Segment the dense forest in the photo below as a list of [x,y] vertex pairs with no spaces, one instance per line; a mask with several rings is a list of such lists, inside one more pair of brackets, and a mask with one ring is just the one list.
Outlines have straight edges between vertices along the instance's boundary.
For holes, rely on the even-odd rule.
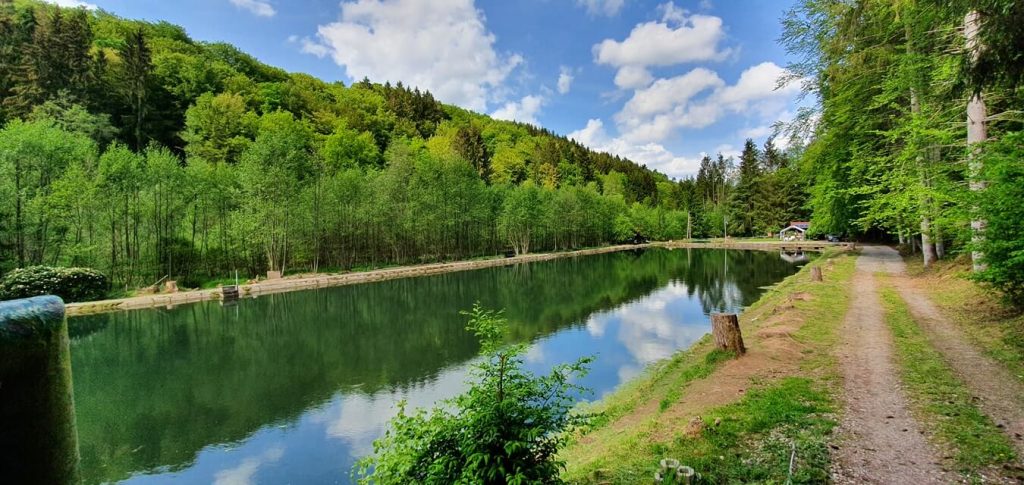
[[925,266],[949,254],[972,252],[979,278],[994,284],[1019,303],[1024,303],[1024,148],[1021,82],[1024,78],[1024,4],[1010,0],[876,1],[801,0],[783,19],[783,43],[796,60],[790,67],[793,79],[821,103],[805,111],[791,129],[812,131],[812,140],[801,155],[800,170],[808,177],[813,226],[819,231],[892,235],[921,252]]
[[1024,236],[1022,232],[1024,186],[1021,79],[1024,74],[1024,7],[1008,0],[942,2],[802,0],[783,18],[782,42],[792,55],[791,78],[816,102],[785,127],[785,149],[769,139],[762,147],[747,139],[740,157],[705,156],[695,177],[676,181],[627,159],[599,152],[539,127],[494,119],[437,101],[428,91],[366,80],[347,86],[271,67],[227,44],[195,42],[178,26],[122,19],[108,13],[20,0],[0,3],[0,273],[32,265],[93,267],[107,274],[115,288],[141,287],[167,275],[191,287],[238,271],[247,278],[271,270],[290,272],[333,270],[585,247],[641,237],[655,239],[771,235],[793,219],[811,218],[812,233],[897,241],[922,254],[926,265],[949,255],[973,253],[980,278],[996,285],[1013,299],[1024,301]]
[[678,181],[619,157],[597,152],[536,126],[497,120],[436,101],[429,92],[365,80],[348,87],[267,66],[228,44],[195,42],[178,26],[122,19],[105,12],[62,8],[30,0],[0,3],[0,272],[33,265],[93,267],[107,274],[116,288],[141,287],[167,275],[190,287],[238,271],[247,278],[271,269],[289,272],[348,269],[357,266],[436,261],[517,252],[570,249],[612,243],[639,236],[655,239],[772,233],[802,214],[804,194],[793,159],[769,141],[762,148],[749,141],[741,159],[705,157],[697,177]]

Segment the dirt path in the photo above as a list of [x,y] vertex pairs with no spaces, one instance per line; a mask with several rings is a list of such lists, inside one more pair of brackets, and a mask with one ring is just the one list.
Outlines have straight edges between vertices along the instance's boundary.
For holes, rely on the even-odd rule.
[[893,346],[874,276],[876,272],[900,271],[903,264],[895,250],[884,247],[865,247],[857,262],[857,269],[853,282],[854,293],[841,332],[840,368],[844,378],[845,413],[839,427],[840,439],[832,470],[833,480],[837,483],[945,483],[956,480],[943,470],[935,452],[927,442],[919,425],[910,414],[893,359]]
[[946,361],[971,392],[979,409],[993,420],[1009,437],[1020,457],[1024,458],[1024,386],[1004,367],[986,356],[973,346],[961,330],[940,312],[917,285],[911,279],[900,276],[895,279],[898,293],[907,304],[912,315],[927,335],[930,344],[943,354]]

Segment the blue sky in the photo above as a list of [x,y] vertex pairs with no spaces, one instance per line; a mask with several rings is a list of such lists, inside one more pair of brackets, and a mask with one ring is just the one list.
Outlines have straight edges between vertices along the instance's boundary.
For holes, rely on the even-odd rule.
[[87,4],[125,17],[167,21],[181,25],[197,40],[229,42],[265,62],[292,71],[310,73],[328,81],[362,79],[398,81],[428,89],[443,101],[503,118],[535,123],[601,150],[618,153],[676,178],[694,174],[702,152],[735,155],[747,136],[763,143],[775,121],[792,118],[798,98],[796,86],[774,89],[788,58],[776,41],[780,34],[779,20],[792,0],[677,0],[670,2],[630,0],[101,0],[53,0],[60,4]]

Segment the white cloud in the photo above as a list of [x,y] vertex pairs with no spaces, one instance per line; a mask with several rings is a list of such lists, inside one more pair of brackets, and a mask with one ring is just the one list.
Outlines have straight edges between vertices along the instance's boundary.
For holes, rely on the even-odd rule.
[[284,452],[283,448],[277,446],[269,449],[260,455],[244,459],[241,464],[233,468],[221,470],[215,473],[215,478],[214,485],[251,485],[255,483],[253,479],[256,473],[262,465],[276,462],[282,457]]
[[623,89],[636,89],[644,87],[650,84],[653,80],[653,76],[646,68],[639,66],[623,66],[618,70],[614,80],[616,86]]
[[667,3],[659,5],[657,10],[661,13],[663,22],[673,22],[677,24],[685,23],[687,11],[684,9],[678,7],[671,1]]
[[779,119],[787,105],[798,92],[798,85],[794,84],[780,89],[776,89],[777,80],[787,72],[770,61],[750,67],[743,71],[734,85],[728,85],[714,72],[704,68],[696,68],[685,74],[656,81],[648,87],[636,90],[633,96],[615,116],[618,129],[624,138],[635,143],[646,143],[659,142],[671,136],[680,128],[702,128],[713,124],[729,113],[758,118],[759,124],[769,124]]
[[267,17],[273,17],[276,13],[276,11],[268,1],[264,0],[228,0],[234,5],[239,8],[246,10],[258,16]]
[[574,77],[570,68],[563,66],[560,68],[560,72],[557,83],[557,89],[560,94],[568,94],[571,88]]
[[617,15],[623,6],[624,6],[625,0],[576,0],[577,5],[585,7],[590,15],[603,15],[611,17]]
[[83,7],[89,10],[94,10],[98,8],[97,5],[80,0],[45,0],[51,3],[62,7],[71,8],[76,8]]
[[738,133],[740,137],[746,139],[746,138],[757,139],[773,134],[774,130],[771,125],[761,125],[758,126],[741,129]]
[[681,178],[695,174],[699,167],[700,157],[693,158],[678,156],[659,143],[635,143],[628,141],[621,137],[610,137],[607,133],[601,120],[597,119],[590,119],[584,128],[568,134],[569,138],[593,149],[621,156],[675,178]]
[[500,108],[491,114],[492,118],[521,122],[536,125],[540,125],[536,118],[545,102],[543,97],[535,95],[528,95],[523,97],[520,101],[510,101]]
[[723,144],[717,146],[714,151],[715,154],[720,154],[727,158],[739,158],[742,153],[742,151],[730,144]]
[[615,117],[620,133],[633,142],[656,142],[668,138],[677,128],[684,126],[699,128],[709,125],[715,120],[716,115],[707,112],[709,108],[708,104],[691,103],[691,99],[706,91],[721,88],[725,83],[716,73],[704,68],[697,68],[685,74],[670,78],[658,80],[648,87],[636,91],[632,97]]
[[386,431],[388,422],[397,414],[398,408],[397,403],[404,400],[409,411],[432,406],[444,399],[459,394],[465,390],[470,369],[478,361],[473,360],[451,367],[423,381],[372,394],[353,393],[344,396],[319,414],[313,419],[324,425],[326,436],[346,443],[352,458],[361,458],[373,452],[373,440],[382,435]]
[[753,103],[758,103],[770,100],[777,100],[781,97],[795,95],[800,91],[800,82],[789,83],[777,90],[779,79],[787,74],[786,70],[772,62],[764,62],[747,69],[742,73],[737,83],[722,90],[717,97],[719,102],[736,111],[746,109]]
[[349,77],[355,79],[366,77],[378,82],[391,81],[427,89],[443,101],[479,111],[484,111],[513,69],[524,61],[518,54],[499,54],[494,50],[495,36],[486,29],[483,13],[474,7],[472,0],[354,0],[342,2],[340,20],[318,27],[317,42],[304,47],[304,51],[317,55],[330,55],[337,64],[344,67]]
[[[725,36],[722,18],[700,14],[690,15],[670,2],[659,7],[662,14],[661,20],[642,23],[635,26],[627,38],[620,42],[612,39],[606,39],[593,47],[595,63],[617,67],[620,71],[616,78],[616,84],[623,87],[618,80],[636,79],[640,69],[656,66],[667,66],[690,62],[724,60],[732,50],[718,46]],[[632,69],[632,73],[620,72],[626,68]],[[637,84],[623,82],[632,88]]]
[[310,54],[320,58],[324,58],[331,54],[331,50],[327,46],[313,41],[307,37],[305,37],[300,40],[301,50],[304,53]]

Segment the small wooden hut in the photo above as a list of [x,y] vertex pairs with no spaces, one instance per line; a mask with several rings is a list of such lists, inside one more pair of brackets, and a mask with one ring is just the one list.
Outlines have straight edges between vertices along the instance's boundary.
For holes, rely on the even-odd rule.
[[810,223],[805,221],[792,221],[790,225],[783,229],[779,233],[779,239],[783,241],[801,241],[805,240],[807,230],[809,229]]

